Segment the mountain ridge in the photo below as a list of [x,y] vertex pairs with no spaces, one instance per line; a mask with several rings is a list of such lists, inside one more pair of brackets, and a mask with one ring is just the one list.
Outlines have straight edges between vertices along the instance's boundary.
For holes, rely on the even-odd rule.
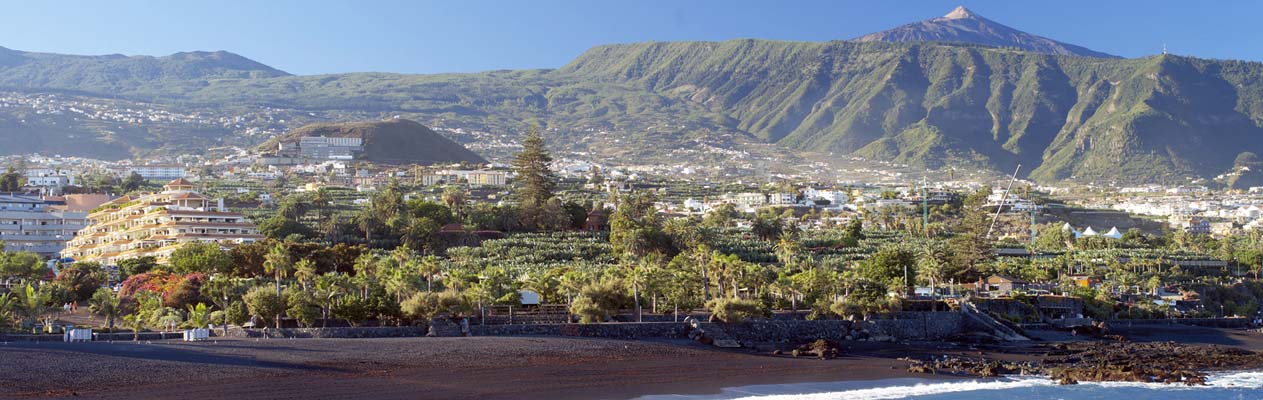
[[1116,56],[1021,31],[983,17],[962,6],[959,6],[946,15],[904,25],[887,30],[868,34],[852,39],[854,41],[914,42],[935,41],[972,43],[1000,47],[1011,47],[1039,53],[1106,58],[1120,58]]
[[128,56],[119,54],[99,55],[73,55],[22,51],[0,47],[0,86],[11,87],[38,87],[45,86],[56,89],[77,90],[107,94],[125,92],[134,87],[147,87],[175,83],[195,84],[199,81],[222,79],[254,79],[284,77],[291,74],[228,51],[201,51],[179,52],[164,56],[152,56],[142,55]]
[[[1129,59],[1043,53],[976,43],[856,41],[803,42],[741,39],[724,41],[648,42],[594,46],[558,69],[424,75],[377,73],[222,78],[163,79],[128,85],[89,79],[27,80],[9,68],[0,68],[0,84],[13,83],[30,90],[73,90],[200,107],[253,106],[440,119],[499,132],[521,131],[529,124],[540,124],[563,145],[620,150],[630,160],[643,160],[647,154],[671,154],[682,143],[765,141],[795,151],[862,157],[932,168],[971,165],[1007,172],[1020,163],[1026,176],[1046,183],[1069,179],[1093,182],[1165,182],[1177,178],[1210,178],[1230,169],[1233,155],[1263,150],[1263,63],[1163,55]],[[643,149],[597,135],[603,131],[634,132]],[[203,60],[215,53],[186,53],[169,61]],[[945,16],[957,20],[981,18],[965,9]],[[0,64],[15,51],[0,51]],[[129,144],[140,147],[149,142],[132,140]]]

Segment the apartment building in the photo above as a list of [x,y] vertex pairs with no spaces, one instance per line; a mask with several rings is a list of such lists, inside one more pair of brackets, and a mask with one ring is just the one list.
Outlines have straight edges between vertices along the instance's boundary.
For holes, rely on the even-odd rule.
[[129,175],[134,172],[147,180],[171,180],[184,178],[188,175],[185,167],[176,165],[146,165],[144,166],[137,166],[128,168],[124,175],[125,176]]
[[91,224],[80,232],[62,253],[63,257],[71,258],[80,261],[97,261],[111,266],[121,260],[146,256],[153,256],[164,263],[173,251],[189,242],[215,242],[226,248],[263,239],[256,227],[242,214],[225,211],[221,201],[215,202],[194,191],[194,185],[181,178],[166,184],[161,192],[122,197],[103,204],[87,216]]
[[507,172],[494,170],[442,170],[422,175],[422,184],[428,186],[450,184],[461,184],[473,186],[504,186],[507,182]]
[[87,225],[85,212],[53,210],[50,203],[41,198],[33,196],[0,194],[0,241],[4,241],[4,251],[27,251],[37,253],[44,257],[56,257],[77,232]]

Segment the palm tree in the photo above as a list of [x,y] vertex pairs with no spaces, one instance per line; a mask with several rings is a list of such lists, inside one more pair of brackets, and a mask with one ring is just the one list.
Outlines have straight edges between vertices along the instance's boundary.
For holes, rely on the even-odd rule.
[[799,256],[802,252],[802,247],[795,239],[792,234],[782,234],[775,248],[775,254],[779,262],[786,267],[793,267]]
[[209,318],[210,310],[205,303],[199,303],[196,305],[187,305],[187,314],[186,325],[195,328],[205,327],[210,323]]
[[108,288],[99,288],[89,300],[89,311],[106,319],[106,325],[108,330],[112,333],[115,321],[121,312],[120,305],[120,299]]
[[322,220],[329,218],[327,214],[330,203],[327,190],[322,187],[315,192],[312,198],[311,203],[312,207],[316,209],[318,217]]
[[[937,294],[936,290],[937,284],[943,280],[948,257],[946,249],[942,246],[935,243],[930,243],[923,247],[921,256],[917,261],[916,270],[916,276],[927,280],[931,289],[931,295],[937,301]],[[932,311],[936,311],[936,301],[932,303]]]
[[140,332],[150,323],[150,319],[156,316],[155,314],[162,308],[161,303],[162,299],[159,295],[148,292],[145,292],[138,295],[136,308],[134,312],[125,316],[124,319],[133,331],[133,340],[138,341]]
[[633,291],[634,308],[637,322],[642,322],[642,308],[640,300],[640,288],[645,284],[649,274],[649,270],[655,268],[660,261],[660,257],[657,253],[653,253],[648,256],[638,261],[630,261],[625,264],[627,281],[631,284]]
[[558,281],[559,291],[567,297],[567,306],[572,302],[574,297],[578,295],[589,278],[580,271],[574,271],[568,271],[562,274]]
[[370,210],[366,208],[365,210],[356,217],[357,226],[364,232],[364,239],[366,244],[371,244],[372,236],[372,232],[382,225],[378,217],[374,216]]
[[24,319],[31,321],[32,323],[39,322],[43,322],[46,327],[50,325],[55,308],[48,304],[52,301],[50,291],[39,289],[28,283],[22,293],[21,301],[18,305],[19,312],[23,315]]
[[292,259],[285,243],[277,243],[269,252],[265,257],[263,265],[265,273],[270,274],[274,276],[277,296],[281,296],[281,280],[289,275],[293,268]]
[[337,304],[337,300],[343,293],[343,289],[348,283],[343,275],[334,272],[321,275],[315,279],[314,297],[321,308],[322,316],[322,328],[327,326],[327,322],[332,307]]
[[543,271],[535,273],[527,273],[522,275],[517,279],[522,288],[534,292],[540,296],[540,303],[547,303],[548,298],[548,294],[557,290],[558,280],[552,271]]
[[454,186],[448,186],[443,192],[441,196],[442,201],[452,210],[454,217],[458,220],[462,219],[464,207],[467,201],[467,196],[464,190]]
[[781,299],[789,298],[791,311],[795,316],[797,313],[797,293],[795,289],[790,275],[784,273],[780,273],[775,280],[770,284],[770,288],[775,290],[777,296]]
[[17,300],[10,293],[0,294],[0,328],[7,328],[13,317],[13,311],[18,305]]
[[294,267],[294,277],[300,284],[304,292],[308,291],[310,282],[316,277],[318,273],[315,263],[308,259],[302,259],[297,262]]
[[428,256],[423,258],[422,258],[416,263],[416,267],[421,275],[425,277],[426,283],[426,288],[427,292],[433,291],[432,284],[436,276],[441,272],[439,259],[434,256]]
[[144,327],[145,317],[138,313],[134,313],[123,316],[123,318],[129,328],[133,330],[133,340],[138,341],[140,332]]

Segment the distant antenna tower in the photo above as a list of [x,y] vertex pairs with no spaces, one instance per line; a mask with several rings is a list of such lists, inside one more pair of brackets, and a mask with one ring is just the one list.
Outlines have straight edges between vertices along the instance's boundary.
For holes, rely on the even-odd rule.
[[1167,47],[1166,43],[1163,43],[1163,48],[1162,53],[1163,55],[1167,55],[1168,54]]

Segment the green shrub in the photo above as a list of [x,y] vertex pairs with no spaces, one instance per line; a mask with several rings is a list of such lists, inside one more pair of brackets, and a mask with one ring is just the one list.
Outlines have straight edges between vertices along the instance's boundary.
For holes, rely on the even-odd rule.
[[744,322],[750,319],[767,316],[761,304],[757,301],[751,300],[732,298],[717,298],[709,301],[706,306],[712,313],[714,318],[725,323],[737,323]]
[[224,313],[224,324],[241,325],[245,323],[249,320],[249,313],[244,303],[240,301],[235,301],[230,303]]
[[584,295],[580,295],[573,300],[570,308],[572,313],[579,316],[581,323],[587,324],[599,322],[603,322],[607,317],[607,313],[597,305],[594,300]]
[[430,320],[445,315],[452,318],[457,318],[470,313],[471,307],[467,300],[456,291],[445,291],[443,292],[430,292],[418,293],[401,303],[401,309],[404,315],[415,320]]
[[312,295],[295,287],[291,287],[286,293],[286,301],[287,305],[286,312],[290,317],[295,319],[303,327],[311,327],[321,315],[320,309]]
[[339,303],[334,306],[331,311],[334,316],[345,320],[353,326],[358,326],[369,319],[373,315],[372,310],[372,305],[368,302],[358,297],[350,296],[345,298]]
[[582,323],[602,322],[608,320],[624,306],[630,302],[630,296],[627,295],[626,290],[621,281],[615,280],[606,280],[584,286],[571,305],[571,312],[580,316]]
[[833,313],[843,317],[858,318],[867,318],[877,314],[895,311],[899,309],[899,299],[888,297],[886,287],[880,283],[869,280],[859,280],[851,289],[850,293],[843,299],[834,303],[830,308]]
[[222,310],[217,310],[210,313],[209,319],[211,324],[218,325],[227,325],[226,316],[226,312]]
[[242,299],[248,308],[251,315],[258,317],[261,321],[273,320],[271,326],[276,327],[279,325],[280,319],[286,308],[286,304],[285,299],[277,294],[274,288],[263,286],[252,288]]

